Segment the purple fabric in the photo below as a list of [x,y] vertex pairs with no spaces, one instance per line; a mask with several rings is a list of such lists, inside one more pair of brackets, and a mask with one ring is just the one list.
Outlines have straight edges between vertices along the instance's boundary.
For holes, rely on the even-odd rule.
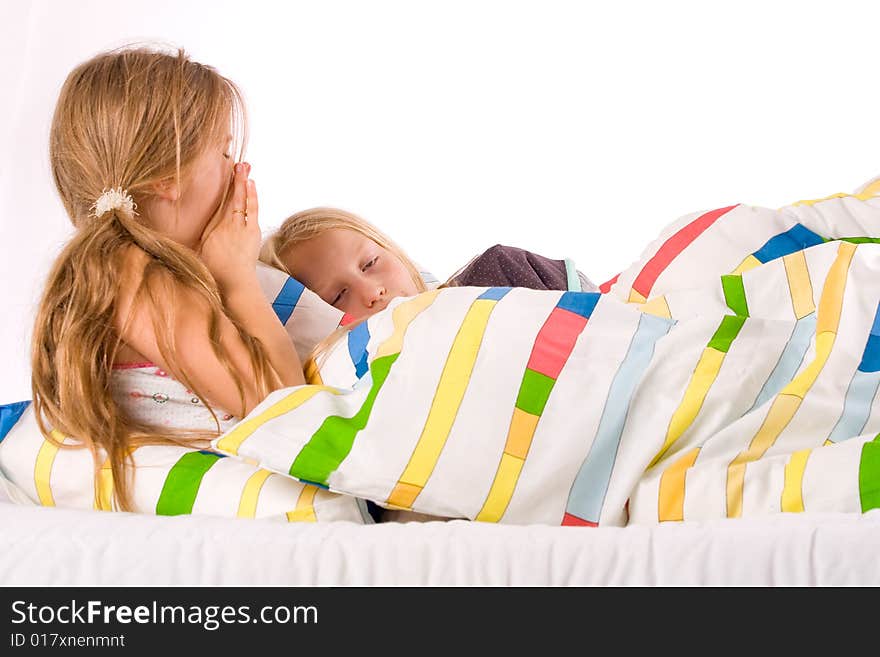
[[567,290],[567,274],[564,260],[555,260],[518,248],[498,244],[491,247],[473,260],[452,279],[451,284],[459,286],[473,286],[522,287],[537,289]]

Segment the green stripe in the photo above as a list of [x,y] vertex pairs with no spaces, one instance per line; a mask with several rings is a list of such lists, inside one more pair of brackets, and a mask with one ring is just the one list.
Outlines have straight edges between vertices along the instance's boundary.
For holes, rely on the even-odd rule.
[[290,474],[299,479],[321,484],[326,486],[330,474],[337,469],[350,452],[357,433],[366,426],[375,400],[389,373],[391,367],[398,357],[399,353],[375,359],[369,366],[373,384],[359,412],[351,418],[332,416],[326,419],[297,456],[289,470]]
[[872,243],[880,243],[880,238],[864,237],[845,237],[841,238],[833,238],[837,241],[849,242],[855,244]]
[[189,452],[179,459],[169,472],[159,497],[156,507],[156,515],[178,515],[191,513],[199,488],[201,481],[205,474],[221,457],[215,454],[208,454],[200,452]]
[[555,383],[555,380],[543,374],[527,368],[525,371],[515,406],[524,411],[537,416],[541,415]]
[[866,512],[875,508],[880,508],[880,444],[878,435],[872,442],[863,443],[859,468],[859,490],[862,512]]
[[747,317],[749,314],[743,282],[741,275],[723,275],[721,278],[725,300],[729,308],[737,315]]
[[707,346],[713,348],[724,353],[727,353],[731,344],[738,334],[747,318],[742,316],[726,315]]

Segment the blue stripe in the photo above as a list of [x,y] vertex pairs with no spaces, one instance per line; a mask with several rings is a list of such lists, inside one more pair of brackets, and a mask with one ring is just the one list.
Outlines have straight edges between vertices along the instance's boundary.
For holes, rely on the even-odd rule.
[[870,335],[880,335],[880,304],[878,304],[878,308],[875,314],[874,322],[870,331]]
[[503,298],[512,288],[510,287],[493,287],[488,289],[476,299],[479,300],[486,299],[491,300],[495,300],[497,301]]
[[358,378],[362,377],[368,370],[367,360],[368,356],[367,347],[370,337],[368,325],[366,320],[348,332],[348,347],[350,356]]
[[288,277],[285,283],[273,302],[272,307],[282,324],[286,324],[293,312],[305,288],[303,284],[291,277]]
[[30,400],[8,404],[0,406],[0,443],[2,441],[30,404]]
[[815,245],[824,243],[825,239],[798,223],[788,230],[770,239],[757,251],[753,253],[754,257],[764,264],[775,259]]
[[643,314],[625,357],[618,369],[610,386],[607,400],[591,448],[572,485],[566,507],[566,512],[586,521],[598,523],[601,510],[609,484],[632,396],[652,358],[656,342],[667,334],[675,322],[661,317]]
[[880,335],[870,334],[863,355],[862,360],[858,368],[859,371],[866,372],[875,372],[880,371]]
[[802,363],[816,329],[816,313],[812,312],[797,321],[788,341],[777,363],[748,412],[752,411],[780,392],[794,377]]
[[842,413],[828,439],[835,443],[861,435],[870,415],[873,401],[880,384],[880,374],[876,371],[871,372],[857,371],[854,375],[847,390]]
[[557,303],[557,307],[573,312],[586,318],[590,317],[601,295],[600,293],[590,292],[564,292]]

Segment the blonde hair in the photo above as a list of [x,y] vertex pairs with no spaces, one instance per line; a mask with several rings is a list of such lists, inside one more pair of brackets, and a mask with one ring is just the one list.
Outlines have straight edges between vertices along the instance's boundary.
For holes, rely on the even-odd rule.
[[[76,67],[65,80],[55,108],[50,137],[50,157],[53,178],[62,201],[76,231],[53,264],[38,308],[32,342],[32,395],[39,427],[46,439],[61,447],[87,447],[95,457],[96,484],[103,450],[112,471],[115,509],[132,510],[129,476],[133,450],[147,444],[203,445],[220,431],[191,430],[171,431],[133,420],[114,402],[110,390],[112,367],[122,340],[116,325],[123,262],[133,246],[149,255],[132,307],[142,302],[149,311],[161,355],[180,375],[182,382],[204,402],[217,422],[215,413],[176,364],[174,331],[175,290],[184,289],[205,301],[209,309],[209,334],[215,353],[236,382],[244,409],[244,388],[219,340],[220,321],[225,312],[215,281],[195,253],[147,226],[134,212],[118,208],[94,217],[94,203],[106,188],[125,188],[138,205],[151,196],[156,184],[173,178],[179,186],[188,177],[194,161],[212,145],[224,139],[231,128],[241,151],[246,140],[246,114],[239,88],[211,67],[190,60],[183,50],[168,52],[142,47],[128,47],[100,54]],[[274,374],[260,345],[235,324],[249,352],[261,392],[268,394]],[[77,444],[63,445],[64,435],[73,438]]]
[[[335,207],[316,207],[293,214],[283,221],[280,227],[266,238],[262,246],[259,258],[262,262],[296,278],[296,267],[289,268],[282,258],[285,251],[295,245],[306,241],[332,229],[347,229],[360,233],[394,255],[407,269],[418,292],[423,292],[427,289],[418,267],[400,247],[376,227],[356,214]],[[364,320],[360,320],[339,328],[317,344],[304,364],[308,381],[312,380],[318,366],[318,360],[325,355],[336,342]]]

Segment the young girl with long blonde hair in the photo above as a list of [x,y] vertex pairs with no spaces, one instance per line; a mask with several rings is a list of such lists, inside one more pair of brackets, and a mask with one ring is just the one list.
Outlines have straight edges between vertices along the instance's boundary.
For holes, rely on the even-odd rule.
[[[52,176],[75,231],[51,269],[36,316],[32,355],[32,395],[37,422],[46,439],[63,448],[65,435],[93,453],[97,473],[105,458],[111,469],[115,508],[132,509],[131,453],[140,446],[162,444],[202,446],[277,388],[304,383],[302,368],[292,343],[261,291],[255,274],[260,241],[257,194],[248,163],[238,162],[246,140],[245,108],[239,88],[211,67],[192,61],[183,51],[165,52],[144,48],[126,48],[98,55],[75,68],[66,79],[56,105],[49,139]],[[150,405],[141,407],[131,401],[150,395]]]

